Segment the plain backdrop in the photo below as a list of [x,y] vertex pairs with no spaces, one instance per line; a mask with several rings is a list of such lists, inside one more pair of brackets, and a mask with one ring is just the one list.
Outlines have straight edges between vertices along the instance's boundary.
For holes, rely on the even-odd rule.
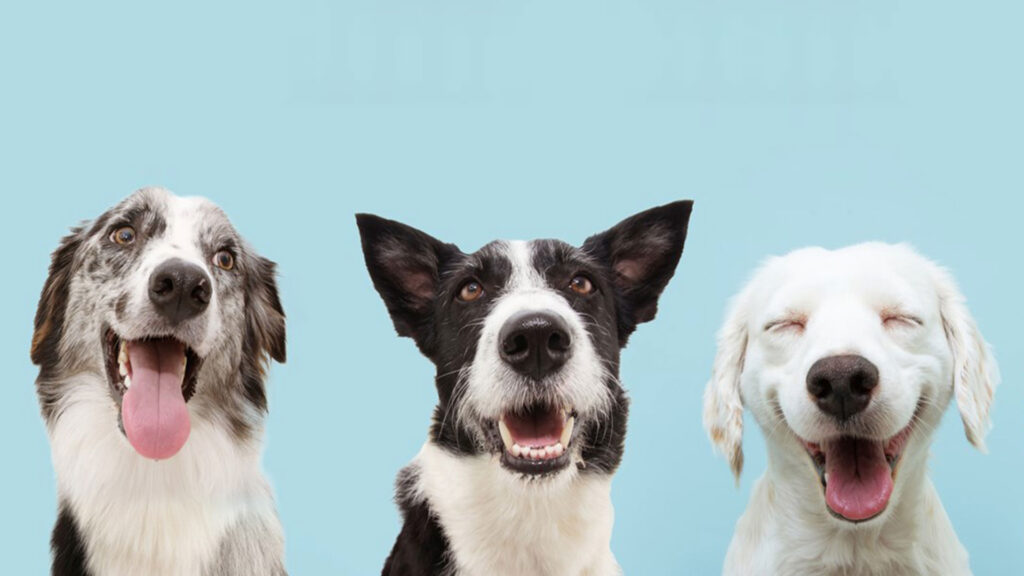
[[287,538],[288,565],[293,575],[378,574],[400,525],[392,500],[393,477],[423,443],[435,398],[431,366],[408,340],[398,339],[363,266],[353,212],[368,211],[405,221],[470,251],[495,238],[558,237],[575,243],[641,209],[682,198],[696,199],[685,253],[653,323],[641,326],[623,356],[622,379],[633,397],[627,453],[614,483],[614,551],[628,575],[715,575],[765,457],[761,434],[749,419],[745,437],[747,466],[738,489],[701,429],[701,398],[714,353],[714,336],[728,300],[764,256],[811,244],[833,247],[866,240],[907,241],[953,270],[1001,364],[1004,382],[997,395],[988,456],[969,448],[954,409],[948,412],[933,446],[932,477],[979,576],[1024,573],[1024,499],[1020,480],[1024,459],[1021,328],[1022,151],[1022,3],[918,1],[493,1],[132,2],[7,2],[0,9],[0,185],[4,255],[0,339],[3,374],[0,538],[5,574],[44,574],[55,507],[54,481],[28,353],[35,307],[51,253],[69,226],[96,216],[140,185],[163,185],[181,194],[207,196],[222,206],[257,249],[280,264],[280,285],[288,319],[288,361],[271,372],[265,465],[277,494]]

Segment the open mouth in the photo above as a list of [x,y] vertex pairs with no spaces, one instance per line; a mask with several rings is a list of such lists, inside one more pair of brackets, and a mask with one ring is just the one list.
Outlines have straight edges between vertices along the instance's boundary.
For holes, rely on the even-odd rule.
[[879,440],[846,436],[842,436],[819,444],[805,441],[803,443],[815,466],[825,493],[826,504],[830,513],[840,519],[852,522],[861,522],[873,519],[884,512],[890,500],[904,447],[911,431],[910,425],[888,440]]
[[497,424],[503,445],[502,462],[506,467],[521,473],[538,475],[559,471],[568,466],[571,460],[570,450],[575,427],[576,415],[571,409],[544,405],[534,405],[523,410],[507,412],[501,416]]
[[133,340],[124,340],[109,328],[105,335],[106,369],[112,395],[120,408],[122,429],[133,448],[142,456],[157,460],[170,458],[182,448],[190,433],[190,418],[186,404],[195,392],[197,375],[201,360],[196,353],[183,343],[171,337],[150,337]]

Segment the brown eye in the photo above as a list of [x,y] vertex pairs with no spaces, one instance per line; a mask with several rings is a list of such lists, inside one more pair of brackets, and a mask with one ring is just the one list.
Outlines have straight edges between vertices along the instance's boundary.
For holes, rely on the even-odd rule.
[[124,226],[115,230],[111,235],[110,240],[120,245],[128,245],[134,242],[136,238],[136,232],[134,228],[130,226]]
[[218,267],[224,270],[229,270],[233,269],[234,263],[234,256],[228,250],[223,250],[216,253],[213,258],[213,263]]
[[573,277],[569,285],[570,289],[579,294],[583,295],[590,294],[593,290],[593,285],[590,279],[585,276],[579,275]]
[[465,302],[471,302],[477,300],[484,292],[482,285],[474,280],[466,283],[462,286],[458,295],[459,299]]

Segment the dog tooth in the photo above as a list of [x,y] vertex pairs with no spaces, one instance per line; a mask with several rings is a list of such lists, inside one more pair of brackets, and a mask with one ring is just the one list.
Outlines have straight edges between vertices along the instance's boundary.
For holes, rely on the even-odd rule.
[[554,445],[553,450],[554,454],[556,457],[561,456],[564,452],[564,446],[559,442]]
[[123,377],[127,376],[128,375],[128,371],[126,365],[122,362],[123,363],[119,363],[119,374]]
[[521,447],[517,444],[513,444],[510,450],[511,454],[516,457],[520,457],[522,452],[522,451]]
[[123,384],[126,389],[131,387],[131,377],[129,376],[125,376],[123,383]]
[[511,434],[503,420],[499,419],[498,424],[500,434],[506,450],[514,444]]
[[554,446],[549,445],[544,449],[547,456],[551,456],[554,454],[555,450]]
[[542,450],[535,449],[531,449],[531,450],[530,454],[532,459],[540,459],[543,452]]
[[561,435],[560,441],[563,446],[568,446],[570,441],[574,426],[575,418],[571,416],[566,422]]
[[829,475],[826,471],[824,474],[823,472],[823,477],[826,484],[828,483],[828,477]]

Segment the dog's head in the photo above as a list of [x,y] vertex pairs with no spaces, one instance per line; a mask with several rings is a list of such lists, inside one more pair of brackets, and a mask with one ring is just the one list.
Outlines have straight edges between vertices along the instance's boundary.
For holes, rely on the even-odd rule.
[[400,223],[369,215],[357,215],[367,267],[399,334],[413,338],[421,351],[437,365],[436,383],[440,400],[434,416],[432,440],[457,453],[493,455],[507,471],[527,477],[547,476],[578,467],[611,473],[621,460],[627,407],[625,393],[618,381],[619,352],[637,325],[655,317],[658,298],[673,274],[683,249],[691,207],[687,200],[640,213],[574,247],[558,240],[495,241],[470,254]]
[[263,373],[267,355],[283,363],[285,356],[284,316],[276,289],[273,263],[253,253],[218,207],[201,198],[179,198],[161,189],[142,189],[96,219],[74,230],[56,250],[37,310],[31,358],[41,368],[37,384],[44,415],[50,421],[58,418],[68,395],[68,380],[83,373],[97,376],[89,380],[106,388],[116,409],[110,426],[119,426],[137,452],[146,458],[163,459],[173,456],[186,443],[193,417],[222,418],[240,436],[246,436],[266,406]]
[[742,405],[748,406],[766,434],[771,455],[793,464],[793,481],[818,484],[828,510],[840,521],[861,522],[881,516],[900,492],[900,471],[909,466],[922,471],[930,438],[953,394],[956,398],[969,441],[981,448],[988,425],[988,415],[998,377],[996,366],[950,275],[906,246],[869,243],[832,251],[812,247],[769,260],[735,299],[720,334],[713,375],[705,394],[705,423],[714,444],[727,455],[737,478],[742,466]]

